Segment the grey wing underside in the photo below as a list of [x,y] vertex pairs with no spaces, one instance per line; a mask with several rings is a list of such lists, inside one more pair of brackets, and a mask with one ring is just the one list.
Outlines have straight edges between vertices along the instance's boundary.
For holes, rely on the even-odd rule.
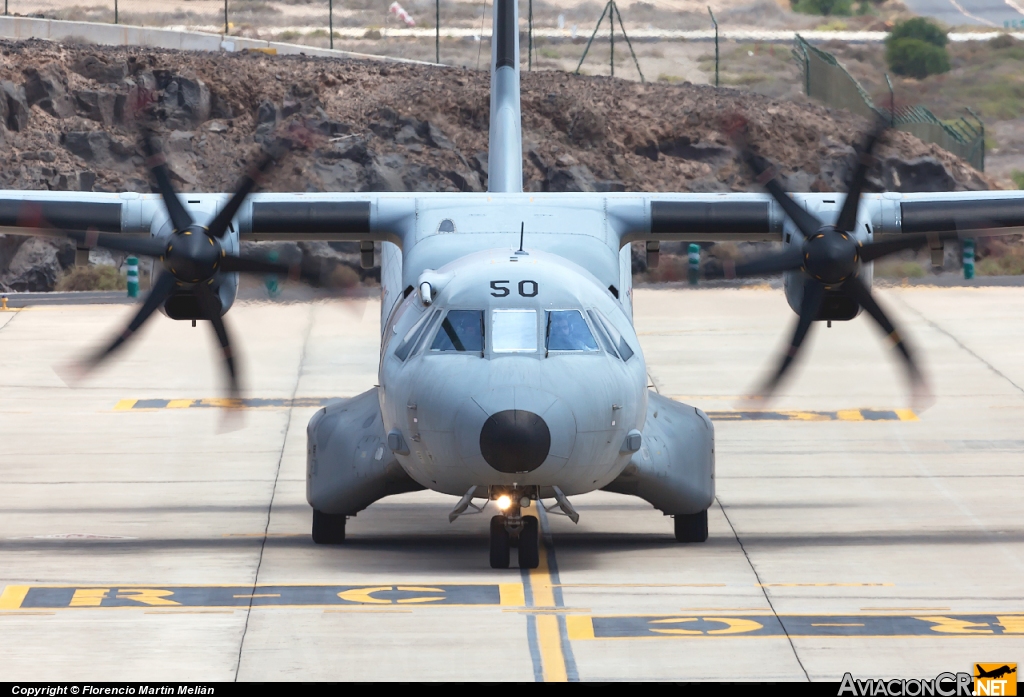
[[[446,193],[269,193],[252,195],[239,211],[233,224],[242,240],[270,240],[389,241],[403,247],[444,230],[437,221],[451,218],[456,232],[516,233],[523,218],[542,222],[546,229],[526,230],[542,234],[563,232],[600,237],[608,244],[647,240],[678,241],[779,241],[791,232],[778,205],[764,194]],[[164,209],[158,195],[0,190],[0,232],[53,235],[57,228],[128,234],[160,234],[169,230]],[[941,236],[1003,234],[1024,228],[1024,192],[993,191],[926,194],[871,194],[864,197],[862,224],[875,235],[946,233]],[[844,198],[843,194],[795,194],[794,198],[825,221],[838,214]],[[185,195],[186,204],[216,213],[226,202],[228,194],[201,193]]]

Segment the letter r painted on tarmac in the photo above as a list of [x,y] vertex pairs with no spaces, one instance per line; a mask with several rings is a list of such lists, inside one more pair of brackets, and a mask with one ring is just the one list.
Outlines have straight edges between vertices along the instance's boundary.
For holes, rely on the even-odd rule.
[[107,588],[81,588],[75,590],[73,595],[69,603],[69,607],[97,607],[101,605],[103,600],[107,599],[111,589]]
[[181,605],[181,603],[170,600],[166,597],[174,595],[174,591],[159,589],[119,589],[116,596],[117,599],[131,600],[149,606],[174,606]]

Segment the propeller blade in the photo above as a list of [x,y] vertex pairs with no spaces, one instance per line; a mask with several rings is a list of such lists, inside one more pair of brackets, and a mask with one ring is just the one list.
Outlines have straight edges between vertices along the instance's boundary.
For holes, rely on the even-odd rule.
[[940,240],[958,239],[958,234],[954,232],[945,232],[941,233],[929,233],[902,235],[896,238],[867,243],[861,246],[858,251],[858,256],[861,261],[866,263],[904,250],[920,248],[928,244],[930,237]]
[[205,318],[211,322],[222,350],[223,361],[228,374],[230,406],[238,406],[241,394],[237,370],[235,363],[227,330],[221,314],[221,304],[209,284],[203,283],[195,286],[193,290],[199,302],[200,308]]
[[919,401],[917,398],[928,393],[924,378],[915,361],[909,348],[894,325],[875,300],[869,288],[859,278],[855,277],[848,280],[843,284],[842,289],[862,307],[883,330],[904,361],[915,395],[915,402]]
[[226,272],[262,274],[271,274],[289,277],[298,277],[298,267],[254,258],[228,255],[221,260],[220,270]]
[[814,279],[807,279],[804,284],[800,312],[789,347],[772,377],[763,385],[758,394],[763,400],[771,396],[796,358],[813,322],[818,316],[824,297],[824,285]]
[[768,253],[760,257],[738,262],[727,260],[720,263],[709,264],[705,267],[704,274],[705,278],[712,279],[723,278],[727,279],[762,276],[769,276],[800,268],[803,263],[803,256],[801,250],[793,245],[783,250]]
[[821,221],[789,196],[777,178],[777,170],[768,160],[752,152],[747,147],[741,151],[742,158],[755,174],[756,181],[767,190],[779,204],[787,215],[806,238],[816,233],[824,225]]
[[94,369],[130,338],[168,298],[173,290],[176,283],[175,278],[169,273],[165,272],[160,274],[146,298],[141,308],[123,332],[101,351],[95,354],[81,365],[84,372]]
[[868,171],[875,162],[872,153],[885,130],[884,122],[879,121],[868,135],[862,147],[857,153],[857,162],[854,172],[848,185],[848,192],[842,208],[835,224],[837,230],[843,232],[851,232],[856,224],[861,194],[865,185]]
[[142,142],[146,157],[146,165],[156,183],[175,230],[181,231],[189,227],[194,221],[178,197],[171,180],[170,173],[164,154],[157,148],[151,131],[144,129],[142,135]]
[[256,186],[269,166],[275,159],[269,154],[264,152],[256,163],[241,179],[235,192],[224,207],[211,222],[208,229],[210,234],[217,238],[222,238],[228,228],[231,221],[238,211],[244,201]]

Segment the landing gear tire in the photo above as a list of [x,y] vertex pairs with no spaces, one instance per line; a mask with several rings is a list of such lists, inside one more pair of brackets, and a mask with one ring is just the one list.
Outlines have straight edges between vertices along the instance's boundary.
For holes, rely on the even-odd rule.
[[519,567],[523,569],[533,569],[539,567],[539,534],[538,519],[531,516],[524,516],[522,519],[522,529],[519,535],[518,550],[518,555]]
[[491,518],[490,525],[490,564],[491,568],[508,568],[510,564],[510,537],[506,527],[506,517],[502,515],[496,515]]
[[680,515],[676,515],[674,519],[675,537],[678,542],[690,543],[699,542],[705,542],[708,536],[707,509],[696,514]]
[[315,544],[341,544],[345,541],[346,521],[346,516],[329,514],[313,510],[312,537]]

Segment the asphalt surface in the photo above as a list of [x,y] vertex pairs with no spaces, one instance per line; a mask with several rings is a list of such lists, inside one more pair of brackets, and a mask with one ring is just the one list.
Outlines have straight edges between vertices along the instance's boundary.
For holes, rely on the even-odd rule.
[[1024,0],[904,0],[904,3],[910,11],[916,14],[937,19],[950,26],[967,25],[978,25],[1002,28],[1024,26]]
[[487,514],[446,521],[455,498],[424,492],[386,498],[349,521],[346,544],[325,548],[310,541],[311,512],[304,499],[305,425],[324,400],[359,393],[375,384],[379,332],[376,302],[240,303],[230,314],[250,401],[242,428],[219,434],[221,381],[213,332],[158,316],[110,366],[72,390],[52,370],[107,338],[134,310],[125,305],[50,305],[0,315],[0,681],[134,680],[839,680],[847,670],[858,678],[930,678],[943,671],[969,671],[975,661],[1024,662],[1024,527],[1019,508],[1024,495],[1024,292],[1017,287],[908,288],[878,291],[930,374],[937,401],[924,413],[909,412],[903,377],[874,327],[863,318],[814,331],[801,369],[769,411],[755,411],[741,399],[789,333],[794,318],[778,289],[635,290],[636,320],[653,383],[660,391],[707,410],[717,426],[717,493],[706,544],[677,544],[670,520],[637,499],[602,492],[573,498],[580,522],[540,512],[545,536],[541,567],[531,572],[488,568]]

